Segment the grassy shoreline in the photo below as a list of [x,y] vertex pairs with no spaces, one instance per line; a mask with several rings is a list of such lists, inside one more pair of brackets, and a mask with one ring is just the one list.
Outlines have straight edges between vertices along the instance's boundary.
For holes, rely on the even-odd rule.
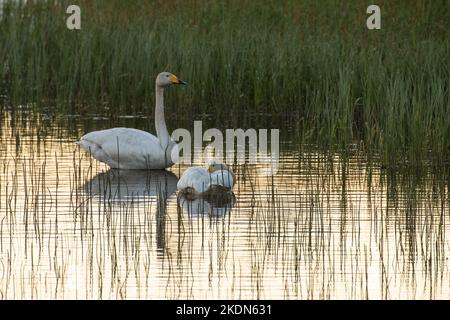
[[[345,147],[356,142],[369,153],[377,153],[385,164],[406,161],[419,164],[424,159],[447,163],[450,158],[450,6],[447,1],[415,1],[378,2],[382,12],[382,31],[368,31],[365,26],[367,2],[363,1],[342,4],[337,1],[226,1],[134,1],[132,5],[117,1],[72,1],[82,8],[82,31],[68,31],[65,26],[67,1],[45,1],[19,6],[6,4],[0,26],[0,72],[1,94],[8,97],[2,104],[19,105],[33,101],[36,111],[78,114],[94,113],[114,117],[118,115],[152,113],[154,82],[155,75],[164,68],[173,72],[191,84],[185,89],[168,92],[167,113],[182,118],[205,114],[212,116],[218,122],[240,127],[242,117],[255,116],[255,125],[268,115],[288,114],[290,124],[296,128],[299,143],[314,143],[326,148]],[[282,125],[275,120],[273,127]]]

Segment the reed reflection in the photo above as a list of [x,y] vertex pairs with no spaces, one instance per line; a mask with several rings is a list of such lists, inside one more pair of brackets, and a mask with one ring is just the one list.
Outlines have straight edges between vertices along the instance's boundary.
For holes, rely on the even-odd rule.
[[129,170],[109,169],[108,171],[99,173],[85,183],[84,188],[85,192],[91,196],[96,197],[116,205],[133,204],[139,202],[147,202],[156,201],[156,245],[158,256],[162,256],[166,248],[166,224],[167,202],[168,198],[176,192],[178,178],[171,172],[163,170]]
[[126,170],[110,169],[105,172],[101,172],[85,183],[84,188],[85,192],[93,196],[97,196],[114,200],[135,200],[142,199],[149,196],[153,197],[157,196],[158,200],[162,194],[167,198],[176,191],[176,187],[178,179],[174,173],[163,170]]
[[186,193],[180,192],[177,198],[177,204],[181,211],[189,217],[191,218],[202,217],[215,217],[217,218],[226,216],[233,208],[235,204],[236,200],[234,193],[228,193],[216,194],[210,195],[206,197],[189,197]]

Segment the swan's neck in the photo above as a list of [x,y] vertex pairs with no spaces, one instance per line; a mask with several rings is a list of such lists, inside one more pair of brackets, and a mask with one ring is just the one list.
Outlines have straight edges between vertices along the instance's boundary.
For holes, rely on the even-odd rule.
[[164,88],[160,87],[156,84],[156,95],[155,118],[155,124],[157,135],[161,145],[164,150],[168,147],[170,139],[169,138],[169,134],[166,126],[164,114]]

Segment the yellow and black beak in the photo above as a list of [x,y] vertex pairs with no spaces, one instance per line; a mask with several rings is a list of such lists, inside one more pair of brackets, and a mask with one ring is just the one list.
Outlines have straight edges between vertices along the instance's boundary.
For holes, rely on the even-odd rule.
[[171,83],[174,84],[178,84],[185,85],[188,84],[184,81],[180,79],[178,79],[178,77],[174,75],[171,75],[170,78]]

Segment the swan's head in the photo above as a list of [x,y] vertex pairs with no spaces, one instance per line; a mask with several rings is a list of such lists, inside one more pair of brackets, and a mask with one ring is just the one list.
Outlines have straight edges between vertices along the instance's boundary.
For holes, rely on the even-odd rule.
[[211,174],[212,173],[219,170],[226,170],[231,172],[231,170],[227,165],[220,162],[216,160],[209,160],[208,163],[208,170]]
[[179,84],[186,85],[186,83],[173,74],[169,72],[162,72],[157,76],[156,81],[156,85],[163,88],[169,87],[171,85],[175,84]]

